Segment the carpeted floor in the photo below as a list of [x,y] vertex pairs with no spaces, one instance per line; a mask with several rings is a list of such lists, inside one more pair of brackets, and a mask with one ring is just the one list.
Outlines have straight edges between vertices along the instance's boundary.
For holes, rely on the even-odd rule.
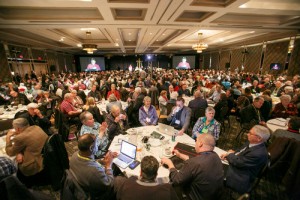
[[[284,191],[284,188],[276,178],[274,174],[268,173],[263,177],[256,189],[251,195],[252,195],[251,199],[258,200],[287,200],[288,198]],[[219,147],[225,150],[234,149],[238,147],[243,144],[246,140],[246,135],[244,134],[240,142],[235,139],[240,129],[239,124],[232,115],[231,118],[231,122],[230,127],[227,121],[225,124],[226,126],[225,132],[222,133],[218,142],[218,147]],[[49,186],[42,187],[34,188],[53,197],[53,199],[59,199],[59,192],[55,192]],[[78,150],[77,143],[76,139],[65,143],[67,151],[68,151],[69,157]],[[233,193],[226,189],[222,198],[222,200],[228,200],[235,199],[239,196],[237,194]]]

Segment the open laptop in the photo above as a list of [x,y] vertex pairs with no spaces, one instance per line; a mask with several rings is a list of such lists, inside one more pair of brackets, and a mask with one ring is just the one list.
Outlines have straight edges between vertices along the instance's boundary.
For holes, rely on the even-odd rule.
[[113,163],[114,163],[118,166],[124,169],[126,168],[135,160],[136,156],[137,149],[136,145],[134,145],[126,141],[122,140],[121,144],[120,155],[119,153],[118,157],[114,158]]
[[173,134],[179,132],[173,127],[165,124],[159,123],[158,124],[158,130],[159,132],[167,135],[172,136]]

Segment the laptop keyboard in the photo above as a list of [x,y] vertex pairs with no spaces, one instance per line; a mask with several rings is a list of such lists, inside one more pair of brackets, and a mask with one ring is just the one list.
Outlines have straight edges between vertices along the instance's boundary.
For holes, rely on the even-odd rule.
[[115,162],[114,163],[120,167],[124,169],[129,165],[127,164],[126,163],[121,161],[122,160],[117,159],[113,161]]
[[118,158],[127,164],[131,162],[133,160],[129,158],[121,154],[121,155],[118,156]]

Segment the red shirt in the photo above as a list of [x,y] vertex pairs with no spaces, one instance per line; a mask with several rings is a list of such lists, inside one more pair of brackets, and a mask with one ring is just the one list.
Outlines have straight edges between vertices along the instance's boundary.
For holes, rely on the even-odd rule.
[[113,91],[109,91],[107,95],[107,100],[111,94],[114,94],[116,96],[117,100],[120,100],[120,93],[116,90],[115,89],[113,93]]
[[60,106],[60,110],[65,114],[67,114],[71,111],[76,111],[75,107],[69,102],[65,100],[63,100]]

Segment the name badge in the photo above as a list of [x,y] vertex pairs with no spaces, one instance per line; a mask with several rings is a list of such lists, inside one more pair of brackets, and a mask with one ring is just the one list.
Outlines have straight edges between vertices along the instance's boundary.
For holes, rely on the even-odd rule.
[[150,122],[150,118],[147,117],[146,120],[146,122],[150,123],[148,122]]
[[179,125],[180,124],[180,120],[176,120],[175,123],[175,124]]

